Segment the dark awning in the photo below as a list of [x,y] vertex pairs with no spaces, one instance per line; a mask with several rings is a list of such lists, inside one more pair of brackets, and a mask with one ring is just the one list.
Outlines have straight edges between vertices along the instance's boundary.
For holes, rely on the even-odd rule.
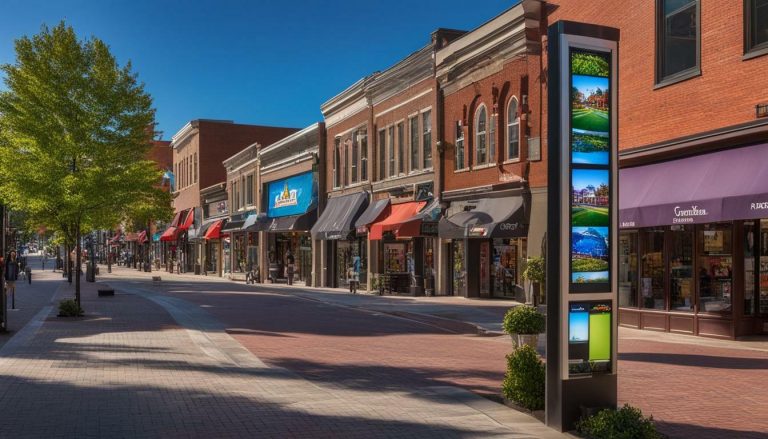
[[327,204],[323,212],[311,231],[313,239],[329,240],[338,239],[346,239],[353,230],[354,222],[363,212],[368,205],[368,193],[364,192],[357,193],[336,197],[329,199]]
[[221,229],[221,233],[233,232],[237,232],[241,231],[241,229],[245,222],[246,221],[243,220],[239,221],[230,221]]
[[293,215],[274,218],[269,218],[264,224],[267,232],[280,232],[303,231],[310,231],[317,219],[317,213],[316,209],[311,209],[300,215]]
[[768,143],[748,147],[732,149],[650,165],[621,169],[619,175],[619,223],[622,228],[646,227],[663,225],[704,223],[733,220],[765,218],[768,213]]
[[527,219],[524,199],[521,195],[514,197],[490,198],[479,199],[471,210],[461,211],[439,221],[438,233],[441,238],[450,239],[479,238],[506,238],[525,237],[527,233]]
[[437,233],[437,225],[442,212],[441,203],[439,199],[434,199],[414,215],[403,222],[397,232],[397,237],[435,236]]
[[390,201],[388,198],[380,200],[368,205],[367,209],[362,213],[355,223],[355,225],[358,234],[364,234],[368,232],[368,226],[387,214],[390,206]]

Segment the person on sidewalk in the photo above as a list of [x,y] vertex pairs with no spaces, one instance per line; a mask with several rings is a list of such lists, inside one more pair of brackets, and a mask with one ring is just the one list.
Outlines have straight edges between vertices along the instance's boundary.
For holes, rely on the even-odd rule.
[[6,286],[6,294],[12,298],[12,308],[15,308],[15,284],[19,276],[19,262],[17,259],[17,255],[16,251],[11,251],[5,265],[4,275]]
[[295,265],[295,259],[290,250],[288,250],[286,254],[286,272],[288,285],[292,285],[293,281]]

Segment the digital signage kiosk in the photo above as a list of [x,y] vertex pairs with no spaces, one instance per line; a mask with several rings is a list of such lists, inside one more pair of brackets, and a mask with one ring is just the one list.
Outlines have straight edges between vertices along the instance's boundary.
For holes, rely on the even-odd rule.
[[617,337],[616,311],[617,285],[617,149],[617,65],[619,30],[588,24],[561,21],[550,26],[548,36],[548,128],[548,215],[547,248],[547,378],[546,421],[549,426],[563,431],[571,429],[582,414],[583,408],[615,407],[617,398],[616,355]]

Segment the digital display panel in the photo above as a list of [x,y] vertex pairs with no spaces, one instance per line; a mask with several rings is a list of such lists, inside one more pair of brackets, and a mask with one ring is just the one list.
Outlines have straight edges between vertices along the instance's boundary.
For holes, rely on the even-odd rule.
[[611,371],[612,349],[612,307],[610,301],[597,301],[593,302],[570,302],[569,307],[569,335],[569,375],[575,375],[598,373],[607,373]]
[[611,186],[611,57],[609,53],[597,52],[574,48],[570,50],[570,175],[570,281],[572,293],[610,292],[611,281],[610,262],[611,236],[611,199],[613,192]]

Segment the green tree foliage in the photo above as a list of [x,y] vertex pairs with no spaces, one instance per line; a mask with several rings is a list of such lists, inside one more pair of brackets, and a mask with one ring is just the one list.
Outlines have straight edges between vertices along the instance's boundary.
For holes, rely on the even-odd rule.
[[147,156],[150,146],[154,116],[151,98],[132,71],[130,62],[120,67],[105,42],[94,37],[81,41],[71,27],[62,22],[53,28],[43,27],[40,33],[31,37],[22,37],[15,42],[16,62],[0,66],[5,76],[6,91],[0,92],[0,196],[11,208],[27,212],[31,221],[64,234],[68,243],[73,244],[77,235],[86,230],[111,227],[123,220],[136,205],[143,206],[140,210],[150,210],[168,215],[169,196],[158,187],[162,173]]
[[585,75],[605,77],[609,77],[609,66],[606,58],[596,54],[584,53],[574,53],[572,56],[572,74]]

